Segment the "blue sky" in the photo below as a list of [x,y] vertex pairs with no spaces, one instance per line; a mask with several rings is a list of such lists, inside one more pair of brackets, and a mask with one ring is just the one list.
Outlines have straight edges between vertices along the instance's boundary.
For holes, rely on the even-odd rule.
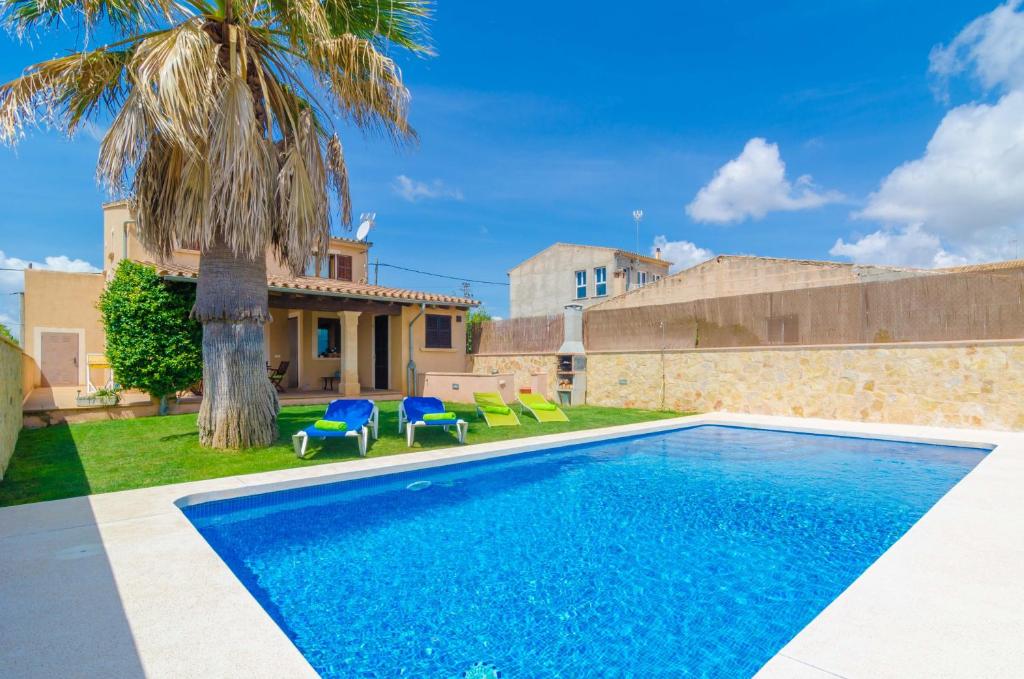
[[[476,279],[504,281],[507,269],[556,240],[634,248],[633,209],[643,208],[640,249],[662,242],[669,256],[689,265],[710,254],[734,253],[934,266],[1014,256],[1024,220],[1024,186],[1016,171],[1024,156],[1024,21],[1016,3],[887,1],[745,2],[554,3],[528,0],[514,4],[441,0],[431,29],[438,56],[422,60],[396,53],[413,96],[412,120],[422,138],[417,148],[402,150],[349,129],[345,137],[355,212],[377,212],[374,253],[382,262]],[[33,132],[14,150],[0,148],[0,246],[5,262],[37,261],[65,269],[100,264],[100,192],[93,179],[100,127],[69,141],[56,132]],[[73,34],[28,45],[0,38],[0,79],[14,78],[24,65],[73,45]],[[453,292],[459,283],[382,269],[383,284]],[[507,287],[474,284],[473,291],[493,313],[507,314]],[[0,314],[13,318],[13,297],[4,293]],[[5,277],[2,293],[17,289],[15,277]]]

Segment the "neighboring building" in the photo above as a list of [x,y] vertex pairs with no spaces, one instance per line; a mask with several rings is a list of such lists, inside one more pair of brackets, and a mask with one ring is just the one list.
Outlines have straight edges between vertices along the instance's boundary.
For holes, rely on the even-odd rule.
[[892,280],[935,273],[941,270],[932,270],[818,261],[747,256],[719,255],[702,263],[666,277],[650,285],[604,301],[597,308],[603,310],[685,302],[701,299],[849,284],[879,280]]
[[[277,366],[282,360],[291,362],[283,386],[298,390],[321,390],[326,377],[337,375],[335,390],[351,396],[368,391],[409,392],[410,326],[412,330],[412,353],[420,382],[425,371],[465,371],[465,313],[478,302],[467,298],[367,284],[368,242],[332,237],[327,254],[311,253],[306,276],[293,277],[268,253],[267,264],[270,308],[273,319],[265,328],[268,363]],[[121,259],[153,263],[160,275],[169,280],[196,282],[200,252],[186,248],[177,249],[168,261],[158,263],[138,240],[133,219],[126,202],[104,204],[103,245],[103,273],[94,274],[68,273],[30,269],[25,271],[24,322],[24,352],[36,362],[36,387],[79,387],[106,382],[104,375],[89,373],[104,363],[105,336],[96,302]]]
[[510,290],[510,316],[514,318],[559,314],[567,304],[577,304],[587,307],[629,291],[657,282],[667,275],[671,263],[660,259],[660,250],[656,258],[609,247],[555,243],[508,271]]

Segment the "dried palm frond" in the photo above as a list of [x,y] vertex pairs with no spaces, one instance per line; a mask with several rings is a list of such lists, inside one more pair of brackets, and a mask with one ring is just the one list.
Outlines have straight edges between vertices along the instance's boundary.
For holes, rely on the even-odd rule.
[[72,134],[80,122],[94,113],[98,107],[115,108],[121,101],[126,87],[121,77],[132,50],[113,50],[101,49],[61,57],[38,63],[27,70],[21,77],[0,86],[0,141],[11,143],[21,137],[26,126],[40,124],[58,126]]

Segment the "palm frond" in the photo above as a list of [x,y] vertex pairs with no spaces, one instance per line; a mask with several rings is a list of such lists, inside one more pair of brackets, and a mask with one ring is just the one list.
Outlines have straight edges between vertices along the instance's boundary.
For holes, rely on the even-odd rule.
[[339,200],[341,211],[341,225],[349,229],[352,224],[352,212],[348,172],[344,157],[343,148],[339,137],[335,133],[328,141],[326,148],[326,164],[329,185],[334,191]]
[[336,100],[342,112],[361,128],[378,131],[392,137],[396,142],[415,140],[415,133],[407,119],[410,96],[402,80],[401,73],[394,61],[377,51],[371,42],[351,34],[341,36],[312,43],[309,47],[309,61],[314,73],[321,78]]
[[293,270],[302,270],[310,251],[326,251],[328,237],[327,186],[326,172],[317,133],[309,112],[303,112],[293,138],[285,143],[277,186],[278,224],[274,239],[278,247],[280,261]]
[[131,47],[123,50],[101,49],[73,54],[38,63],[28,69],[21,77],[0,86],[0,142],[13,143],[23,136],[26,126],[41,124],[58,126],[72,134],[81,121],[94,113],[100,106],[112,111],[122,102],[126,87],[123,78],[125,66],[133,51]]
[[171,30],[153,36],[139,43],[129,67],[133,85],[140,96],[139,100],[159,126],[163,135],[177,144],[187,147],[194,147],[207,137],[212,88],[217,68],[217,45],[203,29],[201,20],[191,18]]
[[209,198],[212,229],[220,229],[226,243],[236,254],[251,258],[262,255],[270,241],[273,199],[275,192],[274,182],[278,168],[271,142],[265,138],[255,114],[254,101],[248,85],[239,75],[226,77],[216,85],[220,94],[211,116],[208,154],[211,184]]
[[154,27],[160,20],[169,21],[176,10],[177,3],[172,0],[1,0],[0,5],[0,21],[15,34],[21,36],[36,28],[47,28],[59,22],[65,23],[78,19],[88,27],[105,21],[122,33]]

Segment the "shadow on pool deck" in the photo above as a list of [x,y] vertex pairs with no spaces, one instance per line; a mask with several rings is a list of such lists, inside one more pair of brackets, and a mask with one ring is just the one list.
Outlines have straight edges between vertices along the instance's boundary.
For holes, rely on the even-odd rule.
[[[0,638],[0,674],[10,677],[140,677],[145,675],[122,603],[117,584],[89,498],[83,497],[46,503],[0,508]],[[62,492],[89,493],[89,485],[67,425],[54,426],[53,444],[61,446],[64,452],[53,474],[60,479]],[[2,482],[7,492],[17,492],[17,468],[12,465],[13,473]],[[19,451],[23,463],[31,463],[32,451]]]

